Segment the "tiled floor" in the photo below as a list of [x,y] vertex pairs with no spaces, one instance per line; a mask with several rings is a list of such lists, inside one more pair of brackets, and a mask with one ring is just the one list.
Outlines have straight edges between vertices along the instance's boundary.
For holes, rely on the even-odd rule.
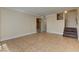
[[45,33],[37,33],[39,34],[34,34],[22,37],[14,39],[13,39],[3,42],[4,44],[3,43],[3,48],[0,50],[5,52],[6,51],[19,52],[58,52],[62,51],[60,52],[67,51],[79,51],[79,41],[76,39],[65,37],[64,37],[60,35]]

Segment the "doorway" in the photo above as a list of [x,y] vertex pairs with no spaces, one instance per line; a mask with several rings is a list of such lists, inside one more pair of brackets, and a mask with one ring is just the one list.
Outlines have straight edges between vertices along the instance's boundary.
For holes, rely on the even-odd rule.
[[36,18],[36,27],[37,33],[40,33],[41,31],[41,18]]

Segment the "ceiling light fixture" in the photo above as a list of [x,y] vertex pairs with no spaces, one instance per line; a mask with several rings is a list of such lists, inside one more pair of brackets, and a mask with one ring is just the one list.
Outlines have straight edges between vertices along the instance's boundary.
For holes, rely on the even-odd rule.
[[64,11],[64,13],[67,13],[67,11]]

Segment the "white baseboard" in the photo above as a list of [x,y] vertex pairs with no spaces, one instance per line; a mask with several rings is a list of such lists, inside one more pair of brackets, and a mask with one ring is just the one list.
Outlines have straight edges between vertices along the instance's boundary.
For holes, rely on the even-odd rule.
[[47,32],[49,33],[61,35],[63,35],[63,33],[51,32]]
[[21,37],[24,36],[36,33],[37,32],[31,32],[33,33],[29,33],[18,35],[12,36],[2,37],[1,40],[2,41],[8,40]]

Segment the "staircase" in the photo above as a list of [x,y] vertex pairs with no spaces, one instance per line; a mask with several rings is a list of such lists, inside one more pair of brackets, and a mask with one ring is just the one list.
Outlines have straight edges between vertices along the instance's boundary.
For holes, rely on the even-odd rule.
[[77,28],[75,28],[65,27],[63,36],[68,37],[77,38]]

